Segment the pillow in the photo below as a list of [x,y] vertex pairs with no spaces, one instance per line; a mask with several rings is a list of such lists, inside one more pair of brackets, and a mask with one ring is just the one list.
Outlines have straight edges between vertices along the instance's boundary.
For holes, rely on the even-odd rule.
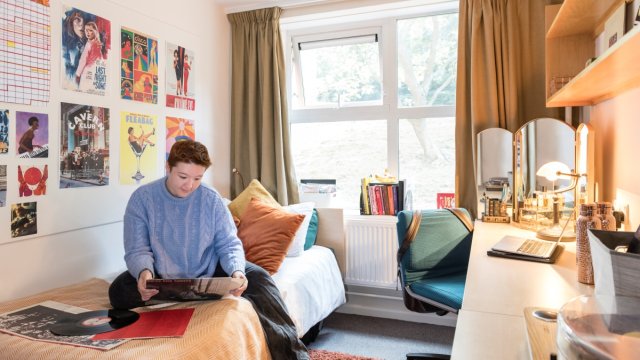
[[228,206],[228,207],[232,214],[239,218],[241,218],[247,206],[252,198],[258,198],[264,203],[272,206],[273,207],[280,208],[281,206],[261,184],[258,180],[254,179],[250,183]]
[[240,224],[238,228],[238,236],[242,241],[246,259],[251,262],[262,267],[272,275],[276,273],[284,259],[297,231],[304,219],[303,215],[289,213],[279,208],[276,208],[262,202],[256,198],[252,198],[247,206],[240,220]]
[[304,251],[308,250],[315,244],[318,230],[318,219],[317,210],[313,208],[313,211],[310,222],[308,228],[304,246]]
[[291,247],[290,247],[286,256],[289,257],[294,257],[299,256],[303,253],[308,229],[315,204],[312,202],[306,202],[304,203],[294,204],[282,207],[286,211],[292,213],[300,214],[305,216],[303,221],[300,227],[297,231]]

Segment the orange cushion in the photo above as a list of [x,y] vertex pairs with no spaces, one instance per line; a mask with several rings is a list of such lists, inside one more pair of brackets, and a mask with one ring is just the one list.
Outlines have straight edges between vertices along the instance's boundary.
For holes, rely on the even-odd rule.
[[238,236],[242,241],[246,259],[251,262],[262,267],[271,274],[276,273],[283,261],[299,227],[304,219],[304,215],[289,213],[281,209],[273,207],[262,202],[257,198],[252,198],[241,217],[238,229]]
[[259,198],[262,202],[278,208],[282,207],[262,185],[257,179],[253,179],[247,187],[228,205],[230,211],[235,217],[241,218],[245,210],[252,198]]

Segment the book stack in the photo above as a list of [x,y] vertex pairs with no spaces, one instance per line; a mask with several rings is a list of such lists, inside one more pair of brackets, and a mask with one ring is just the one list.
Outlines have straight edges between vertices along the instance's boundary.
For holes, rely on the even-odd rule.
[[396,215],[404,209],[405,181],[401,180],[393,182],[377,182],[371,178],[363,178],[361,181],[361,191],[360,214],[365,215]]

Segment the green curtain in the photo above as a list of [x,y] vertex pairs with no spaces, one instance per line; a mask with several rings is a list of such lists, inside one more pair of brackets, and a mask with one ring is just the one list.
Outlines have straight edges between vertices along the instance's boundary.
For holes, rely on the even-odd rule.
[[514,132],[527,121],[542,117],[560,118],[560,108],[546,108],[544,51],[545,45],[545,23],[544,6],[549,1],[531,0],[460,0],[459,13],[459,33],[456,102],[456,184],[457,206],[467,208],[473,217],[477,217],[476,142],[477,134],[486,128],[498,127]]
[[[258,179],[282,205],[298,202],[297,185],[290,151],[289,128],[287,110],[284,56],[279,26],[279,21],[282,9],[276,7],[238,13],[228,14],[232,32],[232,50],[231,165],[241,173],[247,184],[252,179]],[[240,180],[232,175],[231,194],[234,198],[243,190]]]

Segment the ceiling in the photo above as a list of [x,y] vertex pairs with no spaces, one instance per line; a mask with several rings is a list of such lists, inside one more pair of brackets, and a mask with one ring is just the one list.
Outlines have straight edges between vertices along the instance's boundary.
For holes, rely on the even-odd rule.
[[225,10],[225,12],[234,12],[279,6],[283,8],[302,5],[320,3],[333,2],[337,0],[213,0],[218,4],[222,6]]

